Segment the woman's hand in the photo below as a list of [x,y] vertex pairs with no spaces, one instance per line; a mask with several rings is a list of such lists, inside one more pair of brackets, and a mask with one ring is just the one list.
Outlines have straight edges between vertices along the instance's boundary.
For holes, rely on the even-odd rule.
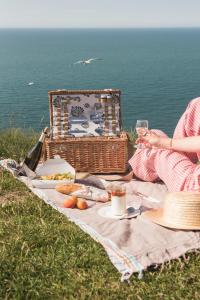
[[148,130],[143,135],[139,137],[136,141],[137,144],[140,143],[144,144],[146,147],[164,149],[168,149],[181,152],[196,153],[200,152],[200,135],[196,136],[185,137],[177,139],[175,138],[172,139],[166,136],[163,136],[156,133],[154,131]]
[[139,137],[136,141],[136,144],[143,143],[146,147],[153,148],[161,148],[170,149],[171,147],[171,138],[160,136],[154,132],[149,130],[148,129],[144,135]]

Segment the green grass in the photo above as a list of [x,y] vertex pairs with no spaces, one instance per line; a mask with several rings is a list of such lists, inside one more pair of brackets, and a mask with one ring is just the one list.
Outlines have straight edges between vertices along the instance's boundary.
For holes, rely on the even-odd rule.
[[11,128],[9,129],[0,131],[0,159],[9,158],[11,158],[17,160],[18,162],[24,157],[31,145],[33,145],[36,141],[39,135],[32,130],[30,129],[26,131],[24,131],[18,128]]
[[[200,260],[199,254],[188,254],[188,261],[175,261],[165,265],[163,270],[160,268],[155,271],[145,271],[143,280],[138,280],[137,274],[132,276],[129,284],[120,282],[120,275],[109,260],[103,248],[62,215],[34,195],[22,184],[5,171],[0,171],[0,299],[140,299],[200,299],[200,274],[199,270]],[[11,157],[19,160],[36,138],[38,134],[28,133],[23,133],[19,130],[14,129],[0,134],[0,157]]]

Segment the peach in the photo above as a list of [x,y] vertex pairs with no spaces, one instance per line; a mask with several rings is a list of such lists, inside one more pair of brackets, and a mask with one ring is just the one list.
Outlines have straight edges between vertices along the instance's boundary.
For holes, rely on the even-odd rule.
[[65,208],[74,208],[76,206],[77,202],[77,197],[74,195],[71,196],[64,200],[63,205]]
[[79,210],[84,210],[88,208],[88,204],[87,203],[84,199],[80,198],[78,198],[77,201],[76,206],[77,204],[77,208],[81,209]]

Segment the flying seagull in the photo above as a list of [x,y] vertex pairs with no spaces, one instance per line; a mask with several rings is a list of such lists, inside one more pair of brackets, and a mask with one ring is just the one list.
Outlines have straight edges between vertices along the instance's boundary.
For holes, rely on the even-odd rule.
[[28,84],[29,86],[34,85],[34,82],[29,82]]
[[84,65],[89,64],[93,61],[98,60],[103,60],[100,58],[92,58],[85,60],[81,60],[74,63],[75,64],[83,64]]

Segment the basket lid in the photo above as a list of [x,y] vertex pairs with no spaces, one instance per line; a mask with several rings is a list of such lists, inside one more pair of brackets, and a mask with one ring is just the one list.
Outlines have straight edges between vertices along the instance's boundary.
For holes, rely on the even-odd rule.
[[71,136],[77,137],[88,136],[119,136],[121,129],[121,122],[120,99],[121,91],[118,89],[107,89],[105,90],[65,90],[49,91],[50,111],[50,118],[52,137],[55,138],[63,138]]

